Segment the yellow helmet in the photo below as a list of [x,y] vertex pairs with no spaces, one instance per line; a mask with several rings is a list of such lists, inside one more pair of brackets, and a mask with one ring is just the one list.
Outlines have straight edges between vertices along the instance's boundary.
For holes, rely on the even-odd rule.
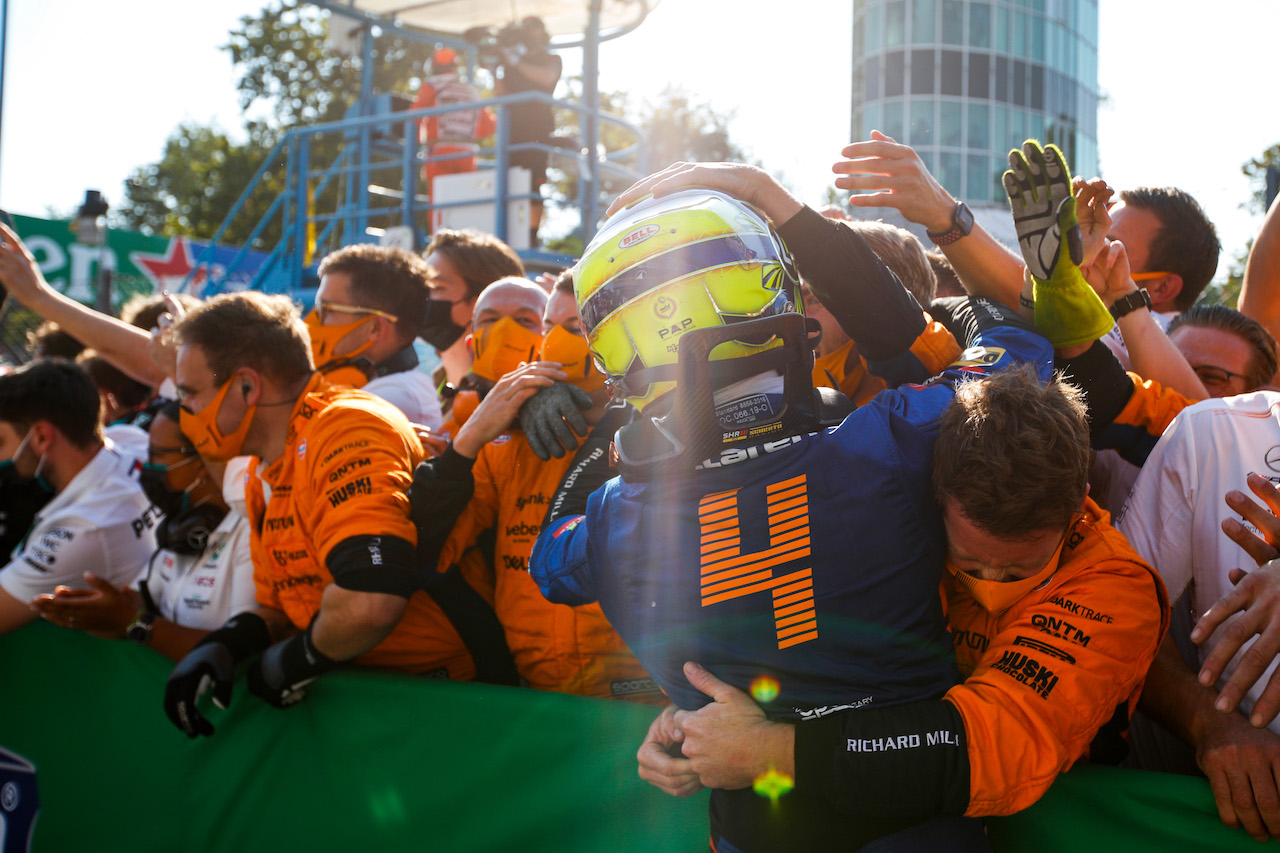
[[[639,410],[674,388],[674,381],[646,381],[639,373],[658,366],[678,364],[679,340],[685,332],[796,311],[798,278],[785,247],[762,214],[747,204],[714,190],[692,188],[657,199],[650,197],[616,214],[585,250],[574,271],[575,293],[592,352],[612,381]],[[762,341],[727,341],[711,352],[713,361],[751,355],[781,344],[774,336]]]

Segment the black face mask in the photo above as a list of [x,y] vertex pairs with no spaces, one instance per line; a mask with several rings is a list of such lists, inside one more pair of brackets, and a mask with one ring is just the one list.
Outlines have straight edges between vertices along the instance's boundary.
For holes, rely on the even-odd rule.
[[203,552],[209,536],[226,514],[226,510],[221,507],[206,505],[191,506],[189,492],[171,490],[166,483],[167,467],[144,463],[139,475],[139,482],[144,492],[153,505],[164,513],[164,519],[156,529],[157,546],[182,554],[196,555]]
[[54,490],[42,476],[23,477],[18,474],[13,462],[7,460],[0,463],[0,553],[6,561],[11,552],[20,544],[31,528],[36,515],[54,496]]
[[425,317],[419,336],[438,351],[443,352],[459,340],[466,331],[466,326],[459,326],[452,319],[452,308],[455,303],[442,300],[428,300]]
[[168,518],[179,516],[188,509],[190,501],[188,492],[170,490],[166,483],[167,467],[144,463],[139,474],[139,483],[148,500]]

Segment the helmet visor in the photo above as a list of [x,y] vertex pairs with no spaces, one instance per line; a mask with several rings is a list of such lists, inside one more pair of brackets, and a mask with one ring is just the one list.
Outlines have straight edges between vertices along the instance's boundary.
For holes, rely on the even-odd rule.
[[588,329],[594,329],[604,320],[623,306],[662,285],[725,266],[772,262],[776,264],[783,255],[778,245],[765,232],[723,235],[678,247],[647,259],[621,272],[593,292],[580,307],[581,318]]

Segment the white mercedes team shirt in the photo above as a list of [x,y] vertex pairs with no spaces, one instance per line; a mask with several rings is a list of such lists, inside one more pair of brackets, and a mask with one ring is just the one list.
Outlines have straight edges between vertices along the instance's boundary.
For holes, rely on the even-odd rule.
[[215,530],[210,533],[205,549],[200,555],[180,554],[167,549],[158,549],[134,585],[138,587],[145,585],[161,616],[179,625],[192,628],[211,630],[221,627],[232,616],[257,606],[255,592],[248,520],[236,511],[229,511]]
[[138,482],[138,462],[106,446],[36,516],[28,536],[13,553],[10,562],[0,570],[0,586],[15,599],[26,602],[43,593],[51,593],[60,584],[84,588],[83,572],[88,571],[119,586],[130,584],[156,548],[154,530],[163,514],[149,503]]
[[416,370],[409,370],[374,378],[364,385],[361,390],[380,397],[400,409],[411,423],[424,425],[437,432],[442,425],[443,420],[440,402],[430,376]]
[[[1161,575],[1173,602],[1192,583],[1192,613],[1201,614],[1232,588],[1228,576],[1231,568],[1256,569],[1253,559],[1221,531],[1221,522],[1230,517],[1253,528],[1225,504],[1224,495],[1233,488],[1250,495],[1246,481],[1248,472],[1257,472],[1280,484],[1280,393],[1261,391],[1245,395],[1202,401],[1182,411],[1169,426],[1146,461],[1123,510],[1116,516],[1116,526]],[[1251,710],[1275,666],[1275,662],[1240,704],[1246,714]],[[1201,658],[1217,644],[1214,636],[1201,646]],[[1227,677],[1236,669],[1239,655],[1226,668]],[[1269,727],[1280,735],[1280,719]]]

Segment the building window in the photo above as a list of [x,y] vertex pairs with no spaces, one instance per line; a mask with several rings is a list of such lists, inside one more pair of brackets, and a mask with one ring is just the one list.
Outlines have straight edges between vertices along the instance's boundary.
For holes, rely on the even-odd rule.
[[963,144],[963,104],[959,101],[951,101],[947,100],[940,103],[939,112],[939,141],[942,146],[960,148]]
[[916,0],[913,6],[912,25],[912,42],[918,44],[936,42],[936,5],[935,0]]
[[906,140],[903,112],[903,101],[898,101],[884,103],[884,133],[895,140],[902,141]]
[[890,47],[899,46],[904,43],[906,36],[906,13],[904,0],[894,0],[887,5],[886,12],[885,46]]
[[966,143],[968,147],[986,149],[990,143],[989,126],[990,107],[986,104],[970,100],[967,107],[968,111],[967,134]]
[[879,102],[866,106],[862,113],[863,121],[862,120],[863,132],[861,135],[855,135],[853,139],[857,140],[869,138],[870,129],[882,129],[882,110]]
[[934,131],[934,100],[930,98],[916,98],[911,101],[910,119],[911,123],[909,144],[914,145],[920,144],[929,145],[937,144]]
[[911,58],[911,88],[912,94],[932,94],[936,91],[934,76],[935,58],[933,49],[917,50],[912,51]]
[[964,9],[962,0],[943,0],[942,11],[942,41],[947,44],[964,45]]
[[989,175],[986,155],[970,154],[966,156],[966,196],[975,199],[990,199],[992,185],[989,181]]
[[1037,64],[1030,66],[1030,73],[1031,77],[1030,84],[1030,105],[1033,109],[1040,110],[1045,110],[1045,83],[1044,66]]
[[881,95],[880,79],[881,75],[881,64],[882,58],[878,55],[864,61],[865,87],[865,96],[867,100],[879,99]]
[[1015,105],[1025,107],[1027,104],[1028,64],[1021,60],[1014,60],[1012,78],[1012,101]]
[[884,7],[876,3],[868,9],[866,17],[866,27],[864,31],[865,40],[863,47],[864,55],[883,48]]
[[961,51],[949,50],[942,50],[941,55],[941,76],[939,89],[942,94],[957,96],[962,95],[963,79],[962,63],[963,57]]
[[990,97],[989,86],[990,58],[989,54],[983,53],[971,52],[969,56],[968,97],[986,99]]
[[963,175],[961,164],[962,159],[960,153],[943,151],[939,153],[937,177],[942,186],[951,192],[963,196],[964,192],[962,183]]
[[975,48],[989,48],[991,44],[991,8],[989,4],[984,2],[972,2],[970,8],[970,23],[969,46]]
[[904,92],[904,53],[900,51],[894,51],[885,55],[885,97],[901,96]]
[[1009,49],[1010,33],[1010,10],[1002,5],[998,5],[995,10],[994,41],[997,53],[1007,53]]
[[1025,12],[1015,10],[1011,15],[1011,48],[1014,55],[1020,57],[1026,57],[1027,53],[1027,16]]

